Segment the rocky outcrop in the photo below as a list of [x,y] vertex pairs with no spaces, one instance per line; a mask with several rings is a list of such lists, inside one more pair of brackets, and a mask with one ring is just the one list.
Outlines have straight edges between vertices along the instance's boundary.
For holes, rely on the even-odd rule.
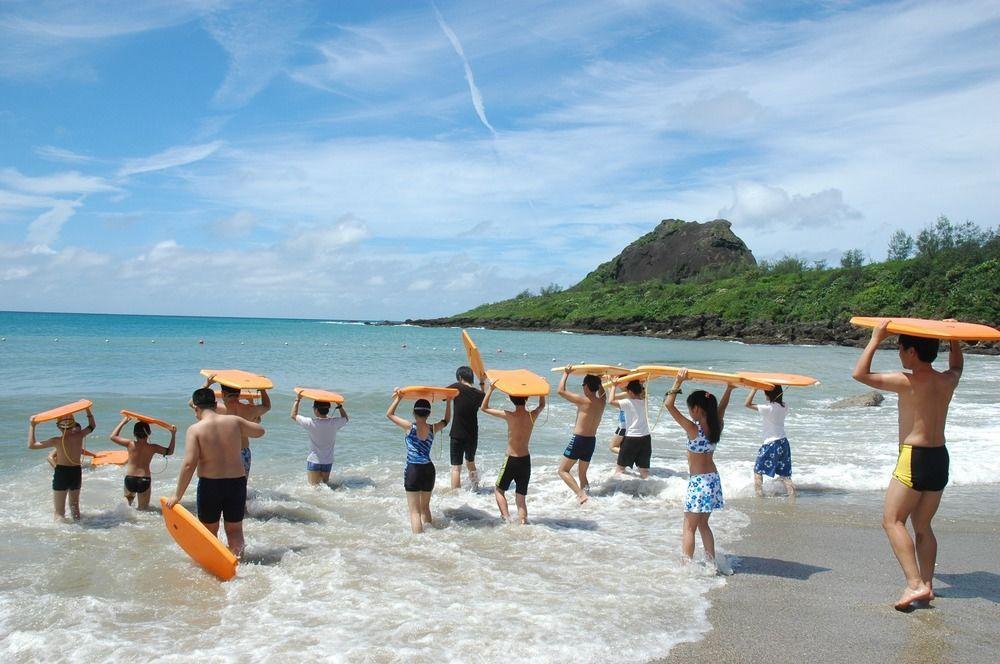
[[740,265],[755,265],[756,261],[751,251],[741,239],[732,232],[730,222],[723,218],[703,223],[669,219],[663,221],[653,230],[630,244],[615,258],[601,265],[584,279],[581,285],[591,282],[636,282],[654,279],[679,282],[706,271]]
[[831,409],[841,409],[857,407],[876,407],[881,405],[884,400],[884,396],[880,393],[876,391],[871,391],[867,393],[846,398],[829,405]]

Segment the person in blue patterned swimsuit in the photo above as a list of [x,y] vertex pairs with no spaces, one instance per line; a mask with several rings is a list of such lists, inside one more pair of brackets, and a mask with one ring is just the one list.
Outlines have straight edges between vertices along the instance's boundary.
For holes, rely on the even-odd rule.
[[784,426],[785,419],[789,409],[783,400],[783,388],[776,385],[773,389],[764,391],[768,402],[764,404],[754,404],[754,398],[758,389],[753,389],[746,399],[745,406],[759,413],[762,422],[764,442],[757,454],[754,469],[755,492],[757,496],[763,496],[763,474],[773,478],[776,474],[784,485],[789,498],[794,498],[796,494],[794,485],[791,479],[792,471],[791,451]]

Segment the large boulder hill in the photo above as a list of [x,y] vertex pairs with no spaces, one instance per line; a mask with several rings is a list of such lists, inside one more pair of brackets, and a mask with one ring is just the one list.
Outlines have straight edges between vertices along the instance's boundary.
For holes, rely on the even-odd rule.
[[714,269],[733,264],[745,264],[756,265],[756,260],[747,245],[733,233],[729,220],[719,219],[702,223],[672,219],[662,220],[655,229],[632,242],[615,258],[599,266],[584,279],[580,285],[613,282],[637,282],[655,279],[678,283],[709,269]]

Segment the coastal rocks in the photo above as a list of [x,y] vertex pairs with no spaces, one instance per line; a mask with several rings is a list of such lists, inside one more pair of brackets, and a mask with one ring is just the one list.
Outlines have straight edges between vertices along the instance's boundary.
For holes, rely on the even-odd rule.
[[747,245],[731,231],[731,222],[722,219],[701,223],[669,219],[662,221],[653,231],[642,236],[627,246],[617,257],[601,265],[587,276],[584,281],[613,282],[639,282],[653,279],[678,282],[706,271],[741,265],[756,265],[756,260]]
[[829,405],[831,409],[842,409],[856,407],[876,407],[881,405],[884,400],[884,396],[880,393],[876,391],[871,391],[867,393],[846,398]]

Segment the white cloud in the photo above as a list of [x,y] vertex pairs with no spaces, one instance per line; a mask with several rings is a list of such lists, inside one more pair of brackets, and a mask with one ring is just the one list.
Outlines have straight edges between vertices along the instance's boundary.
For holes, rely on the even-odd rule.
[[33,177],[24,175],[14,168],[0,169],[0,183],[23,192],[45,195],[56,194],[114,192],[121,191],[102,178],[93,176],[84,175],[76,171],[71,171],[42,176]]
[[213,225],[215,232],[222,236],[233,239],[238,238],[243,238],[249,236],[259,224],[259,220],[253,213],[243,210],[229,216],[218,220]]
[[56,147],[58,146],[45,145],[47,146],[40,146],[35,148],[35,153],[40,157],[47,160],[52,161],[71,163],[87,163],[96,161],[93,157],[77,153],[67,149]]
[[437,21],[456,53],[462,61],[466,79],[474,109],[480,121],[493,135],[497,133],[486,117],[485,108],[480,90],[475,82],[471,66],[465,54],[461,43],[456,34],[447,23],[436,5],[432,3]]
[[740,182],[733,186],[733,199],[731,205],[718,211],[718,216],[742,225],[762,227],[775,226],[804,228],[826,226],[836,226],[847,220],[859,219],[861,214],[843,202],[842,192],[836,189],[828,189],[804,196],[799,194],[790,195],[784,189],[753,182]]
[[159,153],[143,158],[126,159],[117,174],[121,177],[162,170],[195,163],[211,156],[223,145],[222,141],[213,141],[213,142],[195,145],[179,146],[172,147]]
[[38,216],[29,226],[26,239],[29,244],[44,247],[48,247],[58,236],[64,224],[75,214],[76,208],[80,205],[80,201],[59,201],[54,207]]

